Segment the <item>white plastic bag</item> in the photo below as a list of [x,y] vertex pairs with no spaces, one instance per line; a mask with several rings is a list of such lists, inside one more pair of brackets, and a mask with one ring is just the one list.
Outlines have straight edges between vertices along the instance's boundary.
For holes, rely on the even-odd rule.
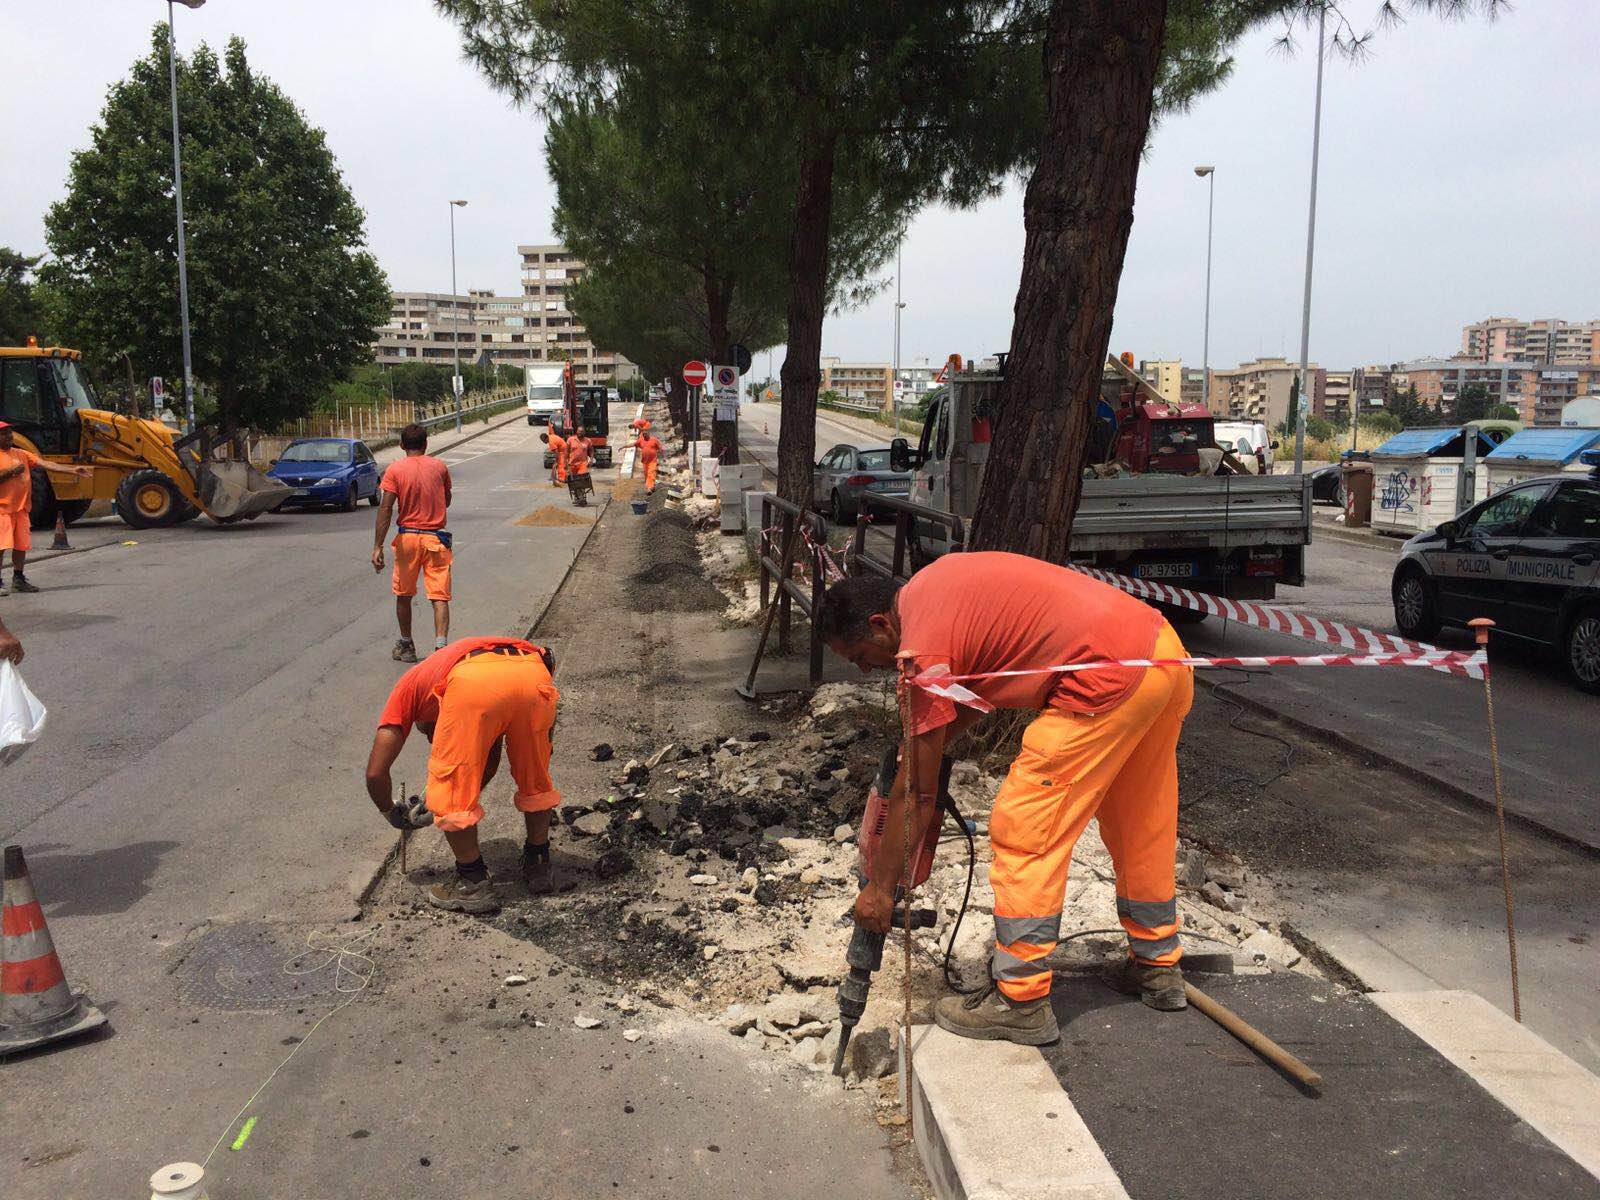
[[29,746],[42,737],[48,711],[27,686],[16,666],[8,660],[0,660],[0,766],[14,761]]

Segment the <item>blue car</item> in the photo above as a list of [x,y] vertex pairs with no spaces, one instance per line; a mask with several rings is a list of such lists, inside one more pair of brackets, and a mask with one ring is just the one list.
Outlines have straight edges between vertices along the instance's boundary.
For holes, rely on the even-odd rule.
[[379,502],[379,484],[382,472],[369,448],[360,440],[343,438],[313,438],[292,442],[266,472],[271,477],[295,489],[285,505],[338,505],[346,511],[354,511],[362,498],[375,507]]

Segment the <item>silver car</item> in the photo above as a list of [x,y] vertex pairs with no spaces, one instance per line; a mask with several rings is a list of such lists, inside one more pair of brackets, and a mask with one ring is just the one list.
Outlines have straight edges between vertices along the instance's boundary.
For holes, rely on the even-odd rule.
[[863,448],[841,443],[826,453],[817,463],[814,474],[813,503],[818,510],[828,513],[836,524],[854,523],[860,510],[862,495],[868,492],[904,498],[910,490],[911,473],[891,470],[889,447]]

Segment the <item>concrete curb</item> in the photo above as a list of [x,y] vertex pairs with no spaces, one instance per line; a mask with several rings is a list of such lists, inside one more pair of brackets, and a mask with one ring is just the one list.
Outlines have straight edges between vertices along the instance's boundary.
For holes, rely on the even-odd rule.
[[[131,536],[144,532],[120,525],[125,535],[97,545],[58,551],[47,550],[28,553],[28,564],[35,564],[69,556],[85,554],[104,548],[120,545]],[[523,411],[514,409],[501,420],[494,418],[481,429],[471,433],[465,433],[447,446],[436,448],[441,451],[446,451],[498,429],[524,415]],[[386,440],[382,447],[371,447],[375,450],[386,449],[397,444],[397,440]]]
[[1313,532],[1313,543],[1322,538],[1347,544],[1371,547],[1385,550],[1397,555],[1406,539],[1381,534],[1348,529],[1331,523],[1319,522],[1314,519],[1312,528]]
[[[917,1150],[937,1197],[949,1200],[1128,1200],[1127,1192],[1057,1078],[1037,1050],[1004,1042],[983,1042],[962,1038],[930,1025],[912,1026],[914,1133]],[[900,1040],[900,1080],[906,1079],[904,1041]],[[981,1086],[986,1081],[1004,1081],[1004,1087]]]
[[1591,1174],[1600,1179],[1600,1079],[1478,995],[1460,991],[1371,993],[1367,998],[1470,1077],[1499,1102]]
[[[367,868],[358,870],[352,874],[349,885],[357,907],[363,907],[368,903],[390,868],[399,858],[400,841],[397,837],[380,859]],[[553,606],[600,525],[608,513],[612,502],[608,494],[602,501],[595,519],[542,607],[529,626],[524,638],[531,639]]]

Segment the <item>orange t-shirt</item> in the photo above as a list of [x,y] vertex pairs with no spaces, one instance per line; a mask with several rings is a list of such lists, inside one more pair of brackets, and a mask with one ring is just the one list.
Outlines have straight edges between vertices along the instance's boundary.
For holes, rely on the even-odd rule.
[[450,475],[447,467],[440,459],[425,454],[413,456],[408,455],[392,463],[386,468],[381,484],[382,489],[396,496],[396,518],[399,525],[415,529],[440,530],[445,528],[447,516],[446,493],[450,485]]
[[566,444],[566,457],[569,471],[574,474],[583,474],[588,473],[590,452],[587,440],[574,436],[567,439]]
[[499,647],[513,647],[528,653],[537,653],[537,647],[522,639],[503,637],[476,637],[460,639],[435,652],[408,670],[399,678],[388,699],[379,720],[379,726],[391,725],[399,727],[407,735],[415,722],[437,722],[443,686],[451,670],[467,655],[475,650]]
[[0,483],[0,514],[16,514],[30,511],[32,490],[31,471],[39,465],[40,459],[30,452],[18,447],[8,451],[0,451],[0,470],[6,470],[20,463],[25,468],[19,475]]
[[646,435],[640,437],[636,444],[640,452],[641,460],[646,462],[655,461],[659,458],[661,447],[660,440],[653,436]]
[[548,434],[548,443],[549,447],[556,457],[560,459],[564,457],[567,449],[567,443],[566,439],[554,433]]
[[[1156,610],[1116,588],[1069,569],[1034,558],[1003,552],[951,553],[917,572],[897,595],[901,653],[911,655],[920,669],[946,668],[952,676],[1022,669],[1030,674],[966,681],[961,684],[997,708],[1040,709],[1048,707],[1081,713],[1105,712],[1123,701],[1141,681],[1145,668],[1111,668],[1079,672],[1031,673],[1037,668],[1110,659],[1149,657],[1164,620]],[[923,733],[954,720],[954,702],[913,688],[913,733]]]

